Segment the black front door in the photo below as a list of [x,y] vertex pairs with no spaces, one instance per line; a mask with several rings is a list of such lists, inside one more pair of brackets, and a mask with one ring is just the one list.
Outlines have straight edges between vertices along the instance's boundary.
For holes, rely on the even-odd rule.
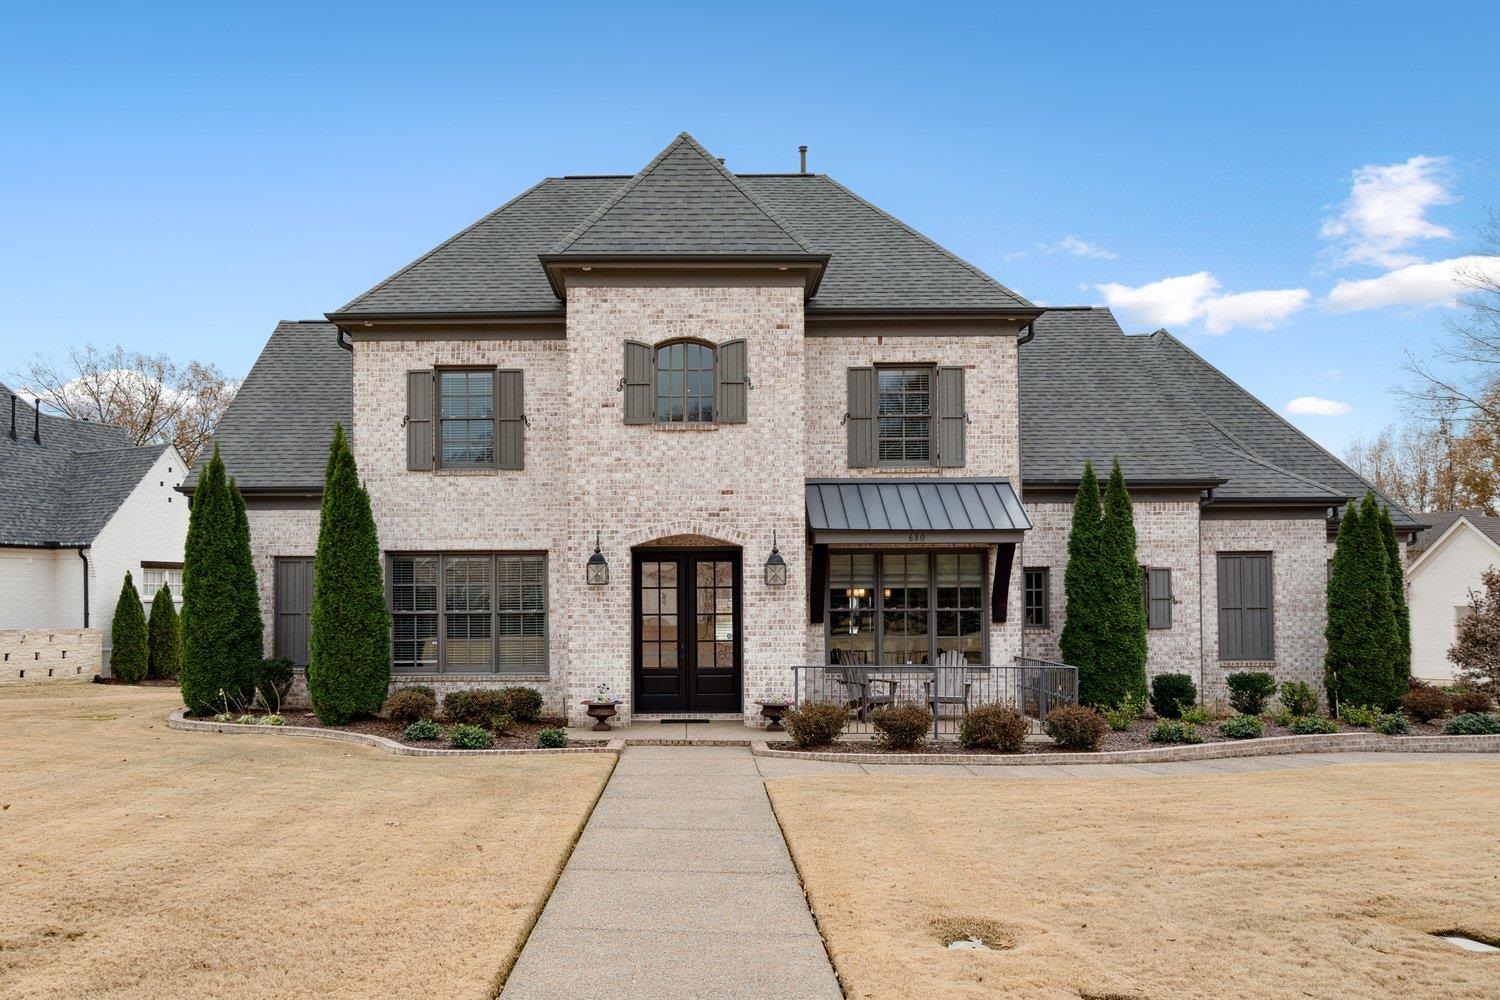
[[642,712],[737,712],[741,710],[741,560],[737,550],[635,550],[632,564],[635,711]]

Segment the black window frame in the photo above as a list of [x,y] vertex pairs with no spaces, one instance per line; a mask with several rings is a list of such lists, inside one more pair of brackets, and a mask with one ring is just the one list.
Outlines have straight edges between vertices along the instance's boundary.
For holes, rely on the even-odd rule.
[[[498,469],[499,438],[498,388],[499,382],[499,369],[495,366],[469,365],[452,365],[448,366],[434,366],[433,417],[433,469]],[[444,375],[459,374],[488,374],[490,378],[490,417],[458,417],[444,418],[443,413]],[[462,421],[467,425],[488,422],[490,426],[490,457],[486,462],[450,462],[445,459],[443,429],[445,424]],[[474,398],[474,393],[465,391],[465,399]],[[466,441],[474,440],[466,435]]]
[[[711,426],[718,424],[718,345],[704,339],[695,337],[678,337],[652,344],[652,377],[651,396],[655,423],[660,425]],[[683,393],[676,395],[664,393],[662,389],[663,369],[660,362],[662,354],[677,346],[683,347],[684,366],[681,372],[683,379]],[[710,417],[701,418],[703,394],[692,396],[688,390],[690,372],[707,376]],[[708,354],[708,368],[688,367],[689,347],[696,347]],[[661,403],[665,400],[680,400],[683,404],[683,419],[671,419],[663,412]],[[689,420],[690,400],[698,404],[700,416]],[[664,371],[669,375],[678,370],[669,368]]]
[[[937,364],[928,362],[895,362],[874,364],[874,396],[873,400],[874,446],[873,460],[876,467],[899,468],[932,468],[938,466],[937,445]],[[901,417],[904,429],[907,418],[904,408],[902,414],[882,414],[882,393],[880,383],[882,373],[894,372],[924,372],[928,379],[926,425],[927,456],[926,460],[887,460],[882,457],[881,441],[887,440],[881,431],[881,417]],[[904,434],[898,439],[904,442],[919,440]],[[901,392],[904,399],[908,391],[903,388]]]
[[[927,615],[928,665],[934,664],[939,653],[939,615],[956,612],[979,615],[981,643],[979,665],[990,664],[991,649],[989,600],[991,575],[987,549],[971,547],[937,549],[927,548],[869,547],[871,548],[831,550],[828,556],[830,563],[823,597],[827,608],[823,619],[824,663],[833,664],[833,620],[837,609],[832,594],[835,578],[832,561],[842,556],[872,555],[875,561],[870,607],[875,635],[872,666],[897,666],[903,664],[885,663],[885,619],[888,609],[885,605],[885,556],[927,556],[927,593],[925,610]],[[971,608],[950,608],[939,604],[939,585],[937,557],[942,555],[975,556],[980,560],[979,602]]]
[[[393,676],[451,676],[537,678],[551,676],[550,641],[552,608],[550,590],[550,562],[545,551],[519,550],[441,550],[437,551],[394,551],[386,553],[386,601],[393,618],[389,645]],[[447,652],[448,615],[473,615],[487,612],[447,609],[447,560],[488,558],[490,656],[488,669],[464,669],[449,667]],[[394,601],[395,567],[397,559],[436,559],[435,609],[431,612],[397,611]],[[502,617],[521,616],[521,638],[525,639],[525,617],[538,614],[541,619],[541,664],[517,670],[501,669],[500,643],[502,638]],[[541,610],[506,610],[501,605],[501,563],[505,560],[539,560],[541,568]],[[396,619],[430,613],[436,620],[435,659],[429,663],[415,659],[398,661],[396,657]]]
[[[1031,566],[1023,568],[1023,628],[1047,629],[1051,627],[1050,574],[1050,566]],[[1031,579],[1034,574],[1040,575],[1040,587],[1034,587]],[[1033,593],[1040,597],[1039,604],[1033,603]]]

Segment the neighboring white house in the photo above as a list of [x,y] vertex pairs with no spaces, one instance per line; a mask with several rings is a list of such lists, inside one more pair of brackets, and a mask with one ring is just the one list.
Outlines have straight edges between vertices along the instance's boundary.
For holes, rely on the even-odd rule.
[[1433,525],[1420,533],[1410,549],[1406,575],[1411,618],[1413,676],[1446,682],[1454,678],[1457,670],[1446,654],[1455,641],[1457,623],[1469,612],[1471,591],[1482,590],[1481,574],[1500,563],[1500,517],[1487,516],[1477,511],[1457,511],[1421,515]]
[[121,427],[43,414],[0,384],[0,682],[89,677],[107,671],[111,622],[126,571],[131,572],[146,604],[163,581],[171,582],[180,607],[180,578],[189,506],[177,489],[186,473],[184,460],[172,445],[136,447]]

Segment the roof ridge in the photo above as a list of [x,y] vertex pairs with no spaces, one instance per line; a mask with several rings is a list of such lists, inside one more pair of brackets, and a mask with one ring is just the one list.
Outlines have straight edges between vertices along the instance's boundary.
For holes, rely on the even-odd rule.
[[493,210],[430,249],[398,270],[352,298],[333,313],[346,312],[352,305],[394,281],[490,220],[496,217],[524,198],[555,178],[545,177]]
[[553,253],[564,253],[590,229],[607,215],[632,191],[654,172],[669,155],[684,145],[697,153],[709,164],[744,198],[805,252],[811,254],[815,252],[772,211],[746,188],[728,168],[712,155],[687,132],[683,131],[587,218],[554,247]]
[[863,198],[828,175],[817,175],[856,201],[897,226],[908,234],[931,247],[1014,299],[1026,306],[1035,306],[1028,299],[1004,285],[986,272],[896,217]]

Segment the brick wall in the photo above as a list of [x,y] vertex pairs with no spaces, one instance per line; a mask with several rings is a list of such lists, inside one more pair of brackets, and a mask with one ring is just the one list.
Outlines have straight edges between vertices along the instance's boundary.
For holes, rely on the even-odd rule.
[[0,685],[89,680],[100,673],[102,656],[102,632],[98,628],[34,629],[0,630]]

